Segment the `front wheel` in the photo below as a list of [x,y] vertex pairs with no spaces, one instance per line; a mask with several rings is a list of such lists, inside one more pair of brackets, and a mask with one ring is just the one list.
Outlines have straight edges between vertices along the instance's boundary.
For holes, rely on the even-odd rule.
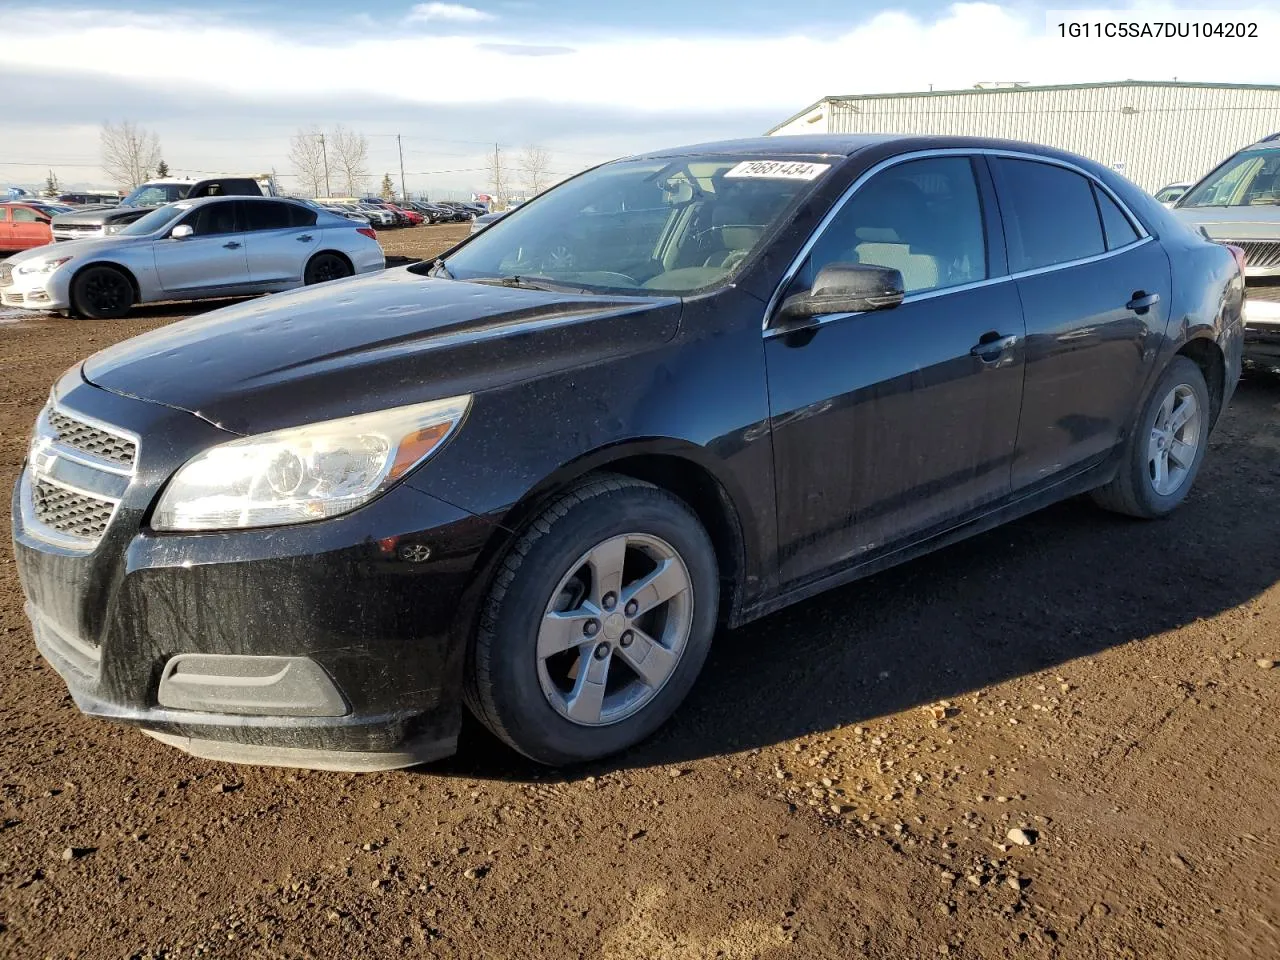
[[70,292],[72,310],[79,316],[91,319],[116,319],[124,317],[133,306],[135,299],[132,283],[119,269],[104,265],[94,265],[80,272],[72,281]]
[[1187,357],[1178,356],[1162,374],[1146,403],[1135,430],[1126,443],[1122,462],[1115,478],[1092,493],[1096,503],[1111,511],[1148,519],[1162,517],[1173,511],[1188,495],[1205,455],[1211,423],[1210,399],[1203,374],[1198,366]]
[[663,489],[625,477],[601,475],[572,490],[547,507],[518,540],[499,569],[483,608],[467,666],[466,699],[473,713],[500,738],[528,757],[551,766],[587,761],[620,751],[647,737],[666,721],[689,692],[706,658],[716,624],[719,582],[715,553],[707,533],[688,505]]
[[304,275],[304,284],[311,285],[351,276],[353,272],[351,265],[342,257],[332,253],[319,253],[308,262]]

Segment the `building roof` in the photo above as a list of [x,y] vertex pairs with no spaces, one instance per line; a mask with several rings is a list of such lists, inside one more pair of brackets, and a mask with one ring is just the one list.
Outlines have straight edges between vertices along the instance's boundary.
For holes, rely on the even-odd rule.
[[1254,84],[1123,80],[1106,82],[1048,85],[1026,85],[999,87],[977,87],[946,90],[914,91],[910,92],[833,95],[821,98],[769,129],[766,136],[805,116],[826,102],[940,97],[945,96],[1003,94],[1126,87],[1142,87],[1184,89],[1189,88],[1241,90],[1258,90],[1280,92],[1280,84]]

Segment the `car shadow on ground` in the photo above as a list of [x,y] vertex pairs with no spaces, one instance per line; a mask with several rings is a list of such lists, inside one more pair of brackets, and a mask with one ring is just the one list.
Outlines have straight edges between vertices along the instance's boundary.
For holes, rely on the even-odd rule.
[[1170,519],[1149,523],[1106,514],[1082,496],[993,531],[811,600],[734,631],[721,631],[695,690],[670,722],[655,737],[618,756],[574,770],[550,771],[516,755],[468,718],[456,757],[417,769],[423,773],[477,779],[552,779],[680,762],[767,746],[951,698],[1016,677],[1051,669],[1135,640],[1158,642],[1160,634],[1246,603],[1280,579],[1280,511],[1273,508],[1280,490],[1280,378],[1259,371],[1242,383],[1228,419],[1214,435],[1208,459],[1188,502]]

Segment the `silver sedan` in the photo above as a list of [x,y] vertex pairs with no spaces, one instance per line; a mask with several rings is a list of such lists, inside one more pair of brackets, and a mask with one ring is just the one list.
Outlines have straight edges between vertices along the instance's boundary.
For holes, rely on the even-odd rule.
[[157,208],[111,237],[66,242],[28,250],[0,262],[0,305],[42,311],[61,311],[98,320],[122,317],[135,305],[148,302],[248,295],[278,291],[383,269],[386,261],[374,231],[368,226],[301,203],[265,197],[213,197],[173,203]]

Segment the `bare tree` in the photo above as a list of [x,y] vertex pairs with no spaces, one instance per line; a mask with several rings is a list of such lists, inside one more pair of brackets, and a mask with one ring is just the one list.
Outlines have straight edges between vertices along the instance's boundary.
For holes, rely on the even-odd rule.
[[495,143],[493,151],[487,161],[489,180],[492,198],[492,205],[494,209],[500,209],[504,206],[510,190],[509,185],[509,177],[506,158],[500,146]]
[[317,126],[306,129],[299,129],[291,139],[290,146],[289,159],[296,173],[301,191],[318,197],[327,194],[324,135]]
[[549,186],[550,176],[550,153],[540,146],[533,143],[525,147],[520,157],[519,164],[524,177],[525,185],[530,196],[537,195]]
[[365,136],[337,125],[329,139],[329,149],[334,168],[344,187],[346,196],[357,196],[363,191],[370,176],[368,165],[368,142]]
[[146,181],[150,172],[160,161],[160,145],[158,136],[153,132],[140,128],[130,121],[123,121],[118,124],[104,123],[101,132],[102,168],[116,186],[133,188]]

